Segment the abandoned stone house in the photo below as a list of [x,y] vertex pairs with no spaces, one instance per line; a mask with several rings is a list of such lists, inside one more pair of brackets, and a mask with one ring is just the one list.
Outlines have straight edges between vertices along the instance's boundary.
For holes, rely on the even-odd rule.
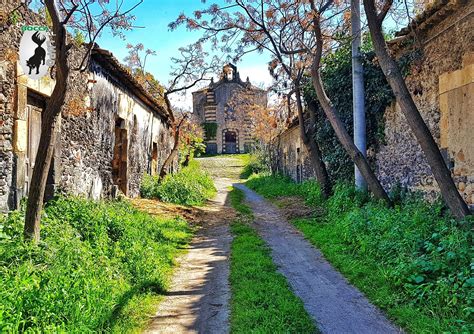
[[[474,1],[455,1],[451,0],[438,2],[417,17],[410,26],[401,30],[388,45],[397,57],[415,50],[421,50],[421,59],[415,62],[406,80],[409,89],[422,115],[438,144],[451,170],[458,189],[468,204],[474,205],[474,14]],[[383,186],[388,190],[398,184],[411,190],[420,190],[430,198],[439,193],[439,189],[418,143],[397,104],[393,103],[384,113],[384,141],[375,153],[375,166],[377,175]],[[281,136],[281,151],[283,170],[294,179],[298,181],[312,177],[314,173],[299,135],[298,123],[290,126]]]
[[[95,199],[109,197],[120,191],[126,195],[133,197],[139,195],[139,185],[143,175],[157,173],[170,151],[173,144],[171,132],[171,113],[163,102],[155,99],[140,85],[110,52],[97,47],[93,51],[89,70],[70,79],[70,87],[62,113],[53,161],[48,179],[47,196],[59,190],[72,194],[90,197]],[[0,54],[4,56],[0,61],[0,212],[17,208],[22,198],[27,196],[41,131],[41,115],[56,83],[49,77],[34,81],[24,75],[16,55],[21,32],[18,26],[5,27],[0,34]],[[27,12],[22,13],[27,20],[31,18]]]
[[251,132],[251,122],[245,110],[236,110],[235,104],[232,100],[241,92],[252,96],[253,103],[263,106],[267,106],[267,92],[252,85],[248,77],[246,82],[242,81],[236,66],[232,64],[227,64],[223,68],[220,78],[217,82],[211,81],[210,85],[193,93],[193,111],[199,120],[203,125],[205,132],[206,153],[213,154],[227,153],[228,154],[249,152],[253,144],[253,140]]

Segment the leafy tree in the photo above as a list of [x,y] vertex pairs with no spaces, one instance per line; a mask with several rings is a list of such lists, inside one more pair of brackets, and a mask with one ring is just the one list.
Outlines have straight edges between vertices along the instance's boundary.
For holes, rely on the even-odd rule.
[[[369,38],[364,36],[364,42],[361,49],[361,58],[364,70],[364,88],[366,104],[366,112],[367,146],[369,152],[375,152],[384,139],[384,126],[383,117],[385,110],[393,100],[393,94],[378,64]],[[348,36],[341,43],[337,50],[324,56],[322,60],[323,66],[321,74],[327,93],[334,105],[342,121],[350,134],[353,132],[352,93],[351,66],[351,52],[350,37]],[[330,176],[333,181],[345,180],[355,172],[350,158],[338,140],[333,129],[319,103],[310,78],[306,78],[304,86],[304,96],[309,108],[315,108],[316,118],[316,137],[327,165]],[[368,161],[373,166],[373,155],[369,154]]]
[[182,157],[182,164],[184,167],[188,166],[191,159],[195,156],[201,154],[205,152],[206,146],[204,143],[204,134],[203,129],[199,121],[195,115],[189,115],[185,120],[182,126],[182,133],[179,138],[180,146],[179,150]]

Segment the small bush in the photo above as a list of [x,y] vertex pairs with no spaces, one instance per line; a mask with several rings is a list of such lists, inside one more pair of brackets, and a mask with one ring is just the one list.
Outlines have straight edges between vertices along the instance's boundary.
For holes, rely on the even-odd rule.
[[22,241],[23,212],[14,212],[0,219],[0,332],[60,332],[83,333],[110,331],[126,332],[141,326],[148,320],[143,307],[159,298],[157,293],[166,289],[172,269],[173,259],[179,250],[187,241],[190,235],[187,223],[181,219],[158,219],[139,211],[126,202],[99,203],[82,199],[61,197],[48,204],[42,219],[41,241],[37,246]]
[[264,156],[263,158],[262,153],[254,152],[253,154],[249,155],[248,159],[246,159],[244,168],[242,172],[240,177],[243,179],[247,179],[248,178],[253,174],[257,174],[264,173],[269,171],[267,166],[264,161]]
[[[420,196],[406,194],[400,198],[401,202],[393,208],[389,208],[354,189],[352,185],[338,184],[334,187],[334,194],[326,201],[317,196],[317,189],[308,182],[297,184],[286,178],[266,176],[252,179],[246,183],[258,192],[269,198],[285,195],[300,195],[310,204],[320,206],[326,212],[325,216],[312,219],[300,219],[294,222],[307,238],[321,249],[327,258],[335,265],[357,286],[408,330],[412,332],[472,332],[474,320],[474,261],[472,221],[457,221],[447,214],[441,201],[431,204],[423,201]],[[311,192],[313,188],[316,195]]]
[[140,191],[142,197],[147,198],[156,198],[166,202],[184,205],[202,205],[208,199],[213,197],[216,192],[212,179],[208,173],[200,169],[199,164],[195,161],[191,161],[189,166],[183,168],[177,173],[167,175],[161,182],[158,177],[145,175],[142,181]]

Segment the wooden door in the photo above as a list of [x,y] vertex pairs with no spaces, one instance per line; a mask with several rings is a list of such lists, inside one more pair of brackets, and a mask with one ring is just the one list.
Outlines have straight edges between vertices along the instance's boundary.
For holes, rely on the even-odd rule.
[[115,137],[114,154],[112,164],[112,171],[113,181],[126,196],[128,193],[128,130],[121,128],[122,120],[118,120],[116,124],[115,131]]
[[26,166],[25,189],[26,195],[29,191],[33,170],[35,163],[36,156],[41,135],[41,119],[42,109],[36,106],[30,105],[27,106],[28,112],[28,129]]
[[237,152],[237,137],[236,132],[232,131],[228,131],[226,132],[225,133],[225,153],[232,154],[238,153]]

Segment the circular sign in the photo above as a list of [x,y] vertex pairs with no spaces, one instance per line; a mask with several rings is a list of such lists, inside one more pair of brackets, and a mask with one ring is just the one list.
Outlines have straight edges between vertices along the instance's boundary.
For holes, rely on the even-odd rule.
[[25,75],[34,80],[38,80],[47,75],[50,66],[54,65],[54,49],[51,43],[50,35],[47,27],[41,26],[25,26],[22,28],[23,34],[20,43],[20,65]]

